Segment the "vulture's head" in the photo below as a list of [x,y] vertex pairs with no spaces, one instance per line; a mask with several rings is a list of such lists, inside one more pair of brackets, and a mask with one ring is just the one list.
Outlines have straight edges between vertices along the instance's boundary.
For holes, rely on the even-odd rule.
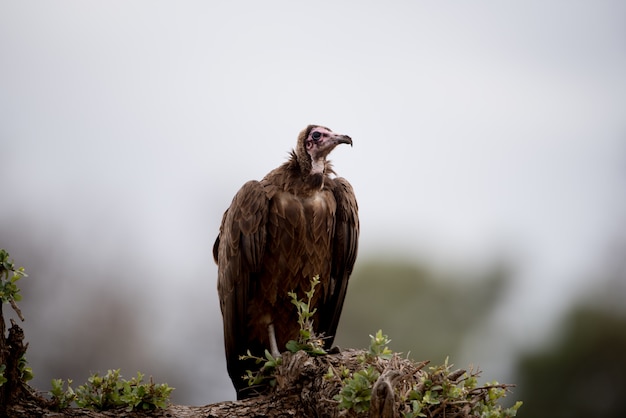
[[349,136],[335,133],[326,127],[315,125],[310,125],[299,133],[296,155],[302,169],[306,171],[305,174],[320,174],[324,173],[326,158],[331,151],[339,144],[350,144],[352,147],[352,140]]

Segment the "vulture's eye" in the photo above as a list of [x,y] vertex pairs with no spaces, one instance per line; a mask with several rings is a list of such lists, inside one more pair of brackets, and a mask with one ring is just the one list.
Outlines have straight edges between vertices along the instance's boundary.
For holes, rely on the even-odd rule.
[[318,141],[322,136],[321,132],[316,131],[312,133],[311,136],[313,140]]

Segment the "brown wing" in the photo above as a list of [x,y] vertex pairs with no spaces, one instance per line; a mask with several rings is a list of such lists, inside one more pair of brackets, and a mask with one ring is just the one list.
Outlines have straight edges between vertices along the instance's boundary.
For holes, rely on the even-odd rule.
[[240,379],[245,372],[246,364],[238,360],[239,355],[245,354],[248,344],[248,323],[247,312],[249,299],[248,290],[255,275],[260,269],[266,242],[266,226],[268,210],[268,200],[261,184],[257,181],[250,181],[245,184],[234,197],[230,207],[224,214],[219,234],[213,248],[213,254],[218,266],[218,292],[223,319],[225,347],[228,371],[238,390],[247,385]]
[[333,342],[345,298],[348,282],[357,256],[359,231],[358,207],[352,186],[343,178],[335,178],[333,182],[333,193],[336,201],[335,232],[333,239],[333,250],[331,270],[331,282],[330,291],[320,307],[319,327],[318,331],[323,332],[329,337],[325,342],[326,347],[330,348]]

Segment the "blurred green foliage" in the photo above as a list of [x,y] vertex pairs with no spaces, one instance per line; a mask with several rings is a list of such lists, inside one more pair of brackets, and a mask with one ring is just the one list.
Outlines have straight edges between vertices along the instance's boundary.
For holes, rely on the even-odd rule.
[[337,338],[337,345],[344,347],[359,347],[362,343],[362,336],[369,334],[371,329],[385,329],[393,338],[393,350],[397,352],[411,352],[412,356],[441,363],[449,356],[456,356],[465,337],[484,321],[500,297],[510,276],[510,269],[503,265],[497,265],[484,271],[450,272],[441,272],[410,261],[367,260],[360,263],[352,276]]
[[576,418],[580,417],[609,418],[619,418],[624,416],[624,395],[626,391],[626,316],[597,304],[583,306],[573,309],[565,319],[559,334],[553,344],[521,358],[518,364],[518,396],[524,400],[524,416],[533,417],[559,417]]

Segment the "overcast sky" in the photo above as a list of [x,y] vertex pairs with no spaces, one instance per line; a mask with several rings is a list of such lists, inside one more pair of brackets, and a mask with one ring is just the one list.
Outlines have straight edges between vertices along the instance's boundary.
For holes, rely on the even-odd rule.
[[[510,319],[523,334],[537,328],[532,319],[553,317],[594,284],[584,281],[602,266],[612,246],[626,235],[626,3],[620,1],[421,2],[417,1],[276,2],[130,1],[0,1],[0,227],[21,220],[39,231],[41,246],[66,246],[73,256],[103,264],[123,253],[146,274],[134,286],[152,289],[158,302],[174,311],[186,309],[185,302],[172,301],[166,281],[174,277],[210,305],[211,315],[220,317],[215,288],[216,269],[210,251],[224,210],[243,182],[260,178],[285,160],[300,130],[312,122],[352,136],[354,147],[339,147],[331,154],[337,173],[352,182],[359,200],[361,221],[361,256],[399,254],[440,263],[488,263],[501,256],[517,262],[516,291]],[[164,326],[176,326],[176,318],[163,316]],[[0,247],[12,248],[0,235]],[[221,334],[219,325],[206,331]]]

